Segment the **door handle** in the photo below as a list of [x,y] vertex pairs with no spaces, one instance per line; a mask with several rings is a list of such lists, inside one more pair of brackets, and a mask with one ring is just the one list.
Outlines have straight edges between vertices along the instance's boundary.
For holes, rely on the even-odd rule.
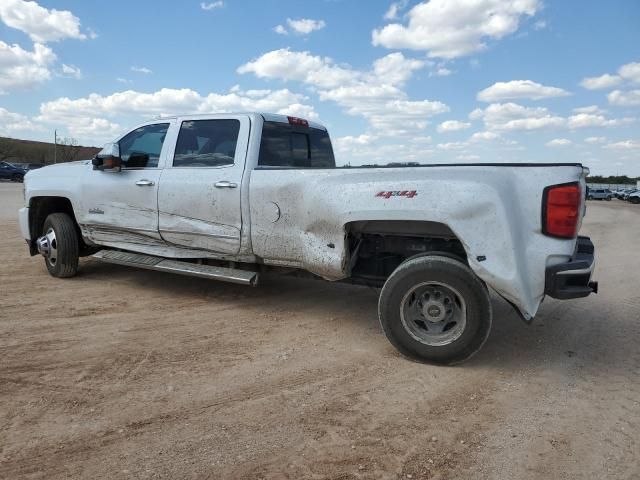
[[215,187],[218,188],[237,188],[237,183],[226,181],[220,181],[216,183],[215,182]]
[[137,181],[134,183],[138,186],[152,186],[156,184],[152,181],[146,179],[142,179]]

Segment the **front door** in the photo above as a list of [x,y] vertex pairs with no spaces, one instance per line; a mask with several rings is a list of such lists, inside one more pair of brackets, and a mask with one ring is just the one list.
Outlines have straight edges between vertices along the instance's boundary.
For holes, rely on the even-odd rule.
[[241,209],[242,183],[250,126],[250,118],[240,115],[222,115],[214,119],[179,118],[179,131],[173,158],[168,158],[166,167],[162,174],[158,195],[159,215],[159,230],[163,239],[170,244],[225,254],[236,254],[240,250],[242,221]]
[[136,250],[141,250],[136,246],[145,245],[163,245],[158,229],[158,212],[157,199],[164,149],[164,142],[170,122],[145,125],[137,128],[120,139],[119,144],[123,167],[120,172],[92,170],[85,175],[82,186],[82,210],[79,221],[85,235],[96,244]]

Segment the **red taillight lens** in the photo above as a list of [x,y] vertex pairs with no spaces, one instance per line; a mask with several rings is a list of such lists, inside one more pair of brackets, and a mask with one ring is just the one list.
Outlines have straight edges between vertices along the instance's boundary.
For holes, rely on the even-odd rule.
[[576,237],[578,231],[580,220],[581,190],[579,183],[571,183],[562,185],[552,186],[545,188],[543,196],[542,225],[543,233],[547,235],[562,238],[572,238]]

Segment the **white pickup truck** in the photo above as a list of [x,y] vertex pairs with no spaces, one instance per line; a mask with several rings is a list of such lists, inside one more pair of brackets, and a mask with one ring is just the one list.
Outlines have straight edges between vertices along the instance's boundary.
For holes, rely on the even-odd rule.
[[482,347],[493,323],[489,287],[510,303],[525,320],[532,320],[546,294],[561,299],[583,297],[597,291],[597,282],[590,281],[594,266],[594,246],[588,238],[577,236],[585,209],[585,177],[588,170],[579,164],[436,164],[406,167],[336,167],[329,135],[323,126],[302,119],[278,115],[253,113],[179,116],[143,123],[104,148],[95,159],[51,166],[27,173],[25,180],[25,206],[19,212],[20,226],[32,255],[43,254],[48,272],[57,278],[76,275],[79,257],[90,255],[101,261],[253,285],[263,271],[273,270],[380,287],[379,320],[389,340],[404,354],[430,363],[451,364],[467,359]]

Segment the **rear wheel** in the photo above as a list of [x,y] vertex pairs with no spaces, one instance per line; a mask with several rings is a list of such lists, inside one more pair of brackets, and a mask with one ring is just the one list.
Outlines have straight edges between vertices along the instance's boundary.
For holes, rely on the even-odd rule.
[[44,223],[43,230],[43,236],[37,240],[37,247],[39,252],[44,256],[47,269],[52,276],[60,278],[67,278],[75,276],[78,270],[79,250],[79,243],[74,221],[68,214],[62,213],[49,214]]
[[11,177],[11,181],[16,182],[23,182],[23,175],[19,174],[15,174]]
[[593,196],[591,195],[590,195],[586,198],[589,200],[593,200]]
[[482,281],[462,262],[451,258],[435,255],[426,255],[405,261],[388,278],[381,292],[379,303],[379,316],[382,328],[390,342],[403,354],[422,361],[438,364],[455,364],[467,360],[482,347],[489,335],[492,319],[492,310],[488,292]]

